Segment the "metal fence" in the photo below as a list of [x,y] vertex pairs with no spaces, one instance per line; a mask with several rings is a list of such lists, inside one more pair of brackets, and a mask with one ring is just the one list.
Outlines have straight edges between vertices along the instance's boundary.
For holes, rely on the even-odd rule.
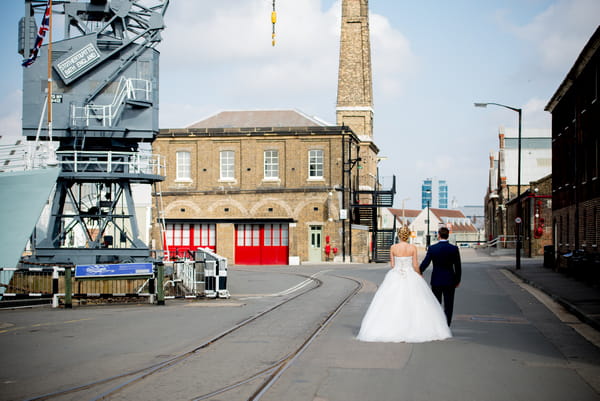
[[50,268],[32,267],[34,268],[0,268],[0,300],[11,300],[27,298],[50,298],[57,290],[53,277],[56,269]]
[[181,260],[171,263],[165,263],[165,281],[164,286],[165,298],[195,298],[204,295],[204,267],[192,260]]
[[63,305],[68,308],[72,306],[72,299],[79,299],[80,303],[87,303],[91,299],[105,298],[106,302],[119,301],[123,298],[134,298],[145,297],[152,303],[164,304],[164,298],[195,298],[203,296],[215,298],[228,298],[227,283],[227,264],[225,259],[207,250],[199,250],[196,254],[196,260],[186,259],[164,264],[159,263],[148,269],[148,274],[136,276],[74,276],[74,267],[42,267],[0,268],[0,307],[15,306],[17,300],[29,300],[35,299],[51,304],[55,307]]
[[487,242],[487,246],[489,247],[508,248],[514,248],[517,240],[517,236],[515,235],[506,235],[502,236],[499,236]]
[[152,304],[157,299],[159,303],[164,301],[163,293],[157,290],[158,286],[163,287],[164,271],[162,267],[151,276],[147,276],[120,278],[76,278],[72,273],[72,268],[54,267],[0,268],[0,307],[16,305],[18,301],[25,301],[39,300],[39,302],[52,303],[55,308],[62,304],[70,304],[72,298],[81,300],[86,299],[101,298],[115,300],[122,298],[147,297]]

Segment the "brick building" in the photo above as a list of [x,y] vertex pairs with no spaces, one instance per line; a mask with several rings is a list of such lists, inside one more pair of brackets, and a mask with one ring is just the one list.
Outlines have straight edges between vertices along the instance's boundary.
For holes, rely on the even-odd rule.
[[[210,247],[236,264],[294,264],[335,259],[364,262],[387,258],[378,250],[388,250],[393,238],[392,233],[378,228],[378,209],[392,205],[395,188],[382,188],[377,173],[378,149],[373,140],[372,80],[368,12],[368,0],[343,0],[336,112],[337,125],[329,125],[294,110],[275,110],[223,112],[185,128],[162,129],[154,144],[154,152],[166,157],[169,170],[161,189],[162,218],[165,226],[164,247],[172,254],[182,256],[198,247]],[[162,237],[156,226],[152,237],[159,242]]]
[[[549,210],[545,198],[550,196],[549,187],[543,183],[550,182],[552,153],[551,131],[544,129],[523,129],[521,143],[521,194],[517,192],[518,184],[518,132],[501,127],[498,134],[498,151],[490,153],[489,160],[488,186],[484,202],[485,212],[485,239],[494,243],[498,242],[502,247],[515,248],[517,235],[517,225],[514,220],[518,216],[517,207],[521,205],[523,223],[520,225],[522,241],[528,241],[522,244],[526,256],[538,255],[539,241],[534,241],[537,220],[534,215],[536,209]],[[547,232],[550,222],[547,218],[544,223]],[[534,208],[533,200],[534,196],[537,200]],[[537,201],[541,201],[543,205],[538,205]],[[545,212],[546,217],[550,216]]]
[[479,232],[472,223],[471,219],[465,216],[462,211],[444,208],[426,208],[419,210],[387,208],[388,214],[395,218],[395,226],[398,228],[403,225],[407,225],[411,231],[412,237],[410,242],[419,246],[426,246],[426,237],[429,229],[430,238],[432,244],[437,242],[437,234],[440,227],[447,227],[450,231],[450,235],[449,239],[452,243],[459,244],[467,244],[476,243],[481,240]]
[[547,105],[546,110],[552,113],[552,145],[553,161],[552,165],[553,177],[552,182],[554,244],[560,267],[574,267],[598,277],[600,272],[600,256],[598,248],[600,244],[600,103],[599,98],[600,84],[600,28],[599,26],[585,46],[569,72]]
[[[184,129],[162,129],[154,144],[154,152],[166,157],[169,168],[161,189],[166,232],[166,249],[173,255],[183,256],[199,247],[209,247],[236,264],[297,264],[301,261],[319,262],[334,257],[333,248],[338,248],[337,255],[343,258],[352,255],[359,260],[368,260],[368,245],[359,245],[361,233],[356,233],[353,242],[348,213],[351,192],[357,180],[358,168],[351,168],[358,155],[360,140],[348,127],[328,126],[297,111],[281,110],[277,111],[243,111],[223,112]],[[332,252],[325,254],[327,244]]]
[[[532,257],[544,255],[544,247],[552,244],[552,176],[551,174],[536,180],[528,183],[528,188],[518,198],[514,198],[506,202],[504,216],[506,219],[505,225],[510,229],[514,227],[514,221],[518,214],[518,204],[520,203],[521,216],[523,221],[521,234],[522,248],[523,256]],[[507,247],[514,248],[513,242],[508,242]]]

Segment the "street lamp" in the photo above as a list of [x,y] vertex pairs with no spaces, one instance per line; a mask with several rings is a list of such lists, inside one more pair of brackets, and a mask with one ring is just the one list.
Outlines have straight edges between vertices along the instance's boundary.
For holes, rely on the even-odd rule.
[[497,103],[488,102],[486,103],[474,103],[474,107],[481,107],[485,108],[489,105],[494,105],[512,110],[518,113],[518,155],[517,178],[517,216],[515,220],[517,236],[516,251],[516,269],[521,269],[521,229],[520,225],[522,221],[520,197],[521,191],[520,192],[521,180],[521,143],[522,109],[509,106]]
[[427,201],[427,225],[426,244],[426,248],[427,250],[430,246],[431,241],[430,228],[430,209],[431,199],[429,195],[432,193],[431,189],[428,189],[424,191],[428,194]]
[[408,197],[402,199],[402,224],[405,225],[406,225],[405,216],[405,201],[411,199]]

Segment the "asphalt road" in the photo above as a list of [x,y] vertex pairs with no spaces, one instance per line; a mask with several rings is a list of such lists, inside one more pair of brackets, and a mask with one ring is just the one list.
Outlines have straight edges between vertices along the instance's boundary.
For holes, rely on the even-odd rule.
[[[363,343],[355,339],[362,318],[376,289],[388,269],[384,264],[339,264],[268,267],[232,267],[229,273],[231,300],[167,300],[165,307],[142,304],[75,307],[71,310],[43,307],[0,311],[0,400],[23,400],[130,372],[181,356],[185,357],[105,397],[114,400],[190,400],[194,399],[225,400],[248,400],[272,372],[271,366],[288,357],[275,382],[257,399],[285,401],[482,400],[600,400],[600,349],[579,334],[581,324],[549,301],[542,301],[504,269],[510,259],[485,257],[466,250],[463,254],[463,281],[457,292],[452,340],[419,344]],[[72,400],[93,400],[134,376],[120,381],[113,381],[49,399]],[[363,285],[360,290],[298,355],[293,354],[327,318],[332,310],[359,284]],[[241,322],[303,292],[307,292],[216,341],[203,345]],[[209,394],[236,382],[238,386],[223,393]],[[320,286],[305,277],[313,276],[321,282]],[[296,291],[286,291],[300,285]]]

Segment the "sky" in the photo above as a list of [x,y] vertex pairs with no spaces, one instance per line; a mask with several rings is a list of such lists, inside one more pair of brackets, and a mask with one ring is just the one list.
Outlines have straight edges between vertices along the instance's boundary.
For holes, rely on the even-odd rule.
[[[421,182],[428,177],[447,180],[449,198],[461,206],[482,205],[488,182],[489,153],[498,149],[498,131],[500,126],[517,129],[517,113],[500,107],[474,108],[473,102],[493,102],[523,109],[523,131],[532,128],[551,129],[551,116],[544,109],[600,22],[600,1],[596,0],[402,1],[371,0],[369,4],[374,107],[374,140],[380,151],[379,173],[385,183],[396,175],[396,207],[420,208]],[[160,128],[181,128],[224,110],[296,109],[335,125],[341,0],[277,0],[276,46],[271,45],[271,20],[272,0],[171,0],[165,19],[166,27],[160,45]],[[20,136],[22,92],[22,57],[17,52],[17,26],[24,9],[22,0],[2,1],[1,48],[4,55],[0,62],[0,136]]]

